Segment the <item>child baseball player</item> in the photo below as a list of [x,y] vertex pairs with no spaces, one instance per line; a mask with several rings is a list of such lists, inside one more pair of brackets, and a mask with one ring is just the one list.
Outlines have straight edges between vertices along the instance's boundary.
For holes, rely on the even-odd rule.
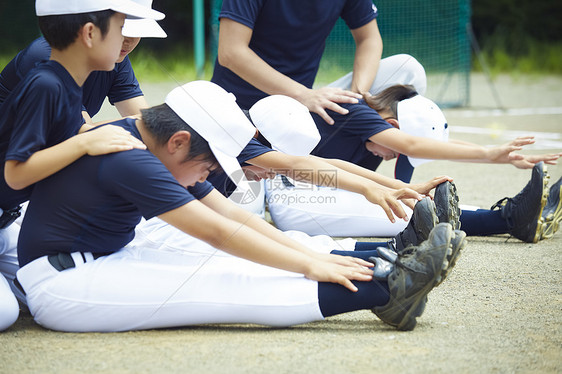
[[[81,114],[82,93],[81,88],[90,73],[95,70],[112,70],[119,55],[123,40],[121,33],[125,17],[130,16],[143,18],[162,19],[163,14],[129,0],[112,1],[108,0],[36,0],[36,12],[41,30],[52,49],[50,59],[31,70],[10,94],[0,109],[0,151],[3,160],[0,184],[0,207],[2,211],[0,233],[6,243],[15,241],[12,237],[18,230],[6,230],[20,214],[20,204],[28,200],[35,183],[55,173],[86,154],[101,154],[145,147],[139,140],[120,127],[111,126],[80,133],[88,128]],[[8,321],[2,324],[4,328],[10,325]],[[12,319],[14,313],[7,313]]]
[[[370,309],[385,322],[404,330],[411,330],[424,310],[427,294],[446,276],[465,242],[464,234],[447,223],[436,225],[426,241],[403,252],[384,279],[373,279],[373,265],[353,256],[358,252],[350,252],[343,256],[318,254],[293,242],[266,222],[230,203],[204,179],[218,165],[230,176],[240,167],[235,157],[256,132],[230,94],[210,82],[193,82],[172,90],[163,105],[143,110],[141,120],[127,118],[114,123],[125,128],[145,143],[148,148],[97,156],[86,156],[37,184],[32,194],[18,243],[18,255],[21,266],[16,276],[26,294],[29,308],[36,321],[47,328],[63,331],[120,331],[214,323],[255,323],[274,326],[285,326],[323,319],[328,316],[360,309]],[[159,250],[160,242],[149,246],[129,245],[141,216],[147,219],[156,216],[185,233],[203,240],[233,256],[202,256],[194,252],[175,252]],[[86,190],[90,199],[81,198]]]

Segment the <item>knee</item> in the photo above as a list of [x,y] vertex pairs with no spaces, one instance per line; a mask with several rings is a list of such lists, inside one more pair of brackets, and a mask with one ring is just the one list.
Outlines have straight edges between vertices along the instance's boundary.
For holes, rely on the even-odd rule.
[[17,301],[14,295],[10,293],[5,293],[0,298],[0,331],[4,330],[11,326],[17,319],[19,315],[19,306]]

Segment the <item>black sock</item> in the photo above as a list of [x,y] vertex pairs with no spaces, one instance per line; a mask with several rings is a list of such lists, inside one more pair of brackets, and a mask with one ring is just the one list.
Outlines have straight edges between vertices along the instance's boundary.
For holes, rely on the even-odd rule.
[[406,183],[410,182],[413,174],[414,168],[410,163],[408,157],[404,155],[400,154],[397,158],[395,166],[395,178],[402,181]]
[[377,247],[383,247],[388,248],[388,242],[356,242],[354,250],[357,251],[365,251],[376,250]]
[[358,310],[371,309],[377,306],[382,306],[388,304],[390,297],[387,282],[374,281],[365,282],[353,281],[354,285],[358,288],[358,292],[353,292],[341,285],[333,283],[321,282],[318,283],[318,295],[320,311],[324,317],[327,317],[339,314]]
[[482,236],[508,233],[509,229],[506,220],[501,215],[501,210],[493,210],[479,209],[475,211],[467,210],[463,210],[460,217],[461,229],[469,236]]
[[[318,292],[319,304],[322,315],[326,317],[357,310],[367,309],[371,309],[376,306],[386,305],[389,300],[389,291],[387,283],[374,280],[367,282],[353,281],[354,285],[358,288],[358,292],[353,292],[343,286],[334,283],[318,282]],[[371,251],[332,251],[331,253],[347,256],[363,258],[368,261],[368,257],[379,256],[375,249]]]

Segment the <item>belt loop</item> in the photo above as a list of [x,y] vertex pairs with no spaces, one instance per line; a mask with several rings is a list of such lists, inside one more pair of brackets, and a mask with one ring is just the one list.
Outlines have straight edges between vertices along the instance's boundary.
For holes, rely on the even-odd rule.
[[69,254],[71,255],[71,256],[74,261],[75,267],[77,267],[82,265],[86,262],[85,261],[84,255],[80,252],[73,252]]

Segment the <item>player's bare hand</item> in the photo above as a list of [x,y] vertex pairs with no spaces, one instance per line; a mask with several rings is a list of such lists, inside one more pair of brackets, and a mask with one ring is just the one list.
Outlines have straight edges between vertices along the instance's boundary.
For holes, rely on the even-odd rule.
[[487,149],[487,158],[489,162],[496,163],[511,163],[512,160],[522,160],[524,156],[513,153],[514,152],[522,149],[526,145],[533,144],[535,141],[533,136],[521,136],[505,144],[498,146],[492,147]]
[[370,190],[365,196],[370,202],[381,206],[387,215],[387,216],[392,223],[396,222],[395,216],[401,219],[407,220],[408,218],[402,206],[398,200],[405,200],[409,199],[420,200],[424,197],[417,192],[409,188],[402,188],[400,189],[392,190],[374,189]]
[[535,164],[542,161],[546,164],[552,165],[556,165],[559,158],[562,157],[562,153],[558,153],[554,154],[530,155],[513,155],[516,156],[521,156],[516,158],[515,157],[509,162],[514,166],[521,169],[529,169],[533,168]]
[[370,268],[375,267],[373,263],[366,261],[360,258],[349,256],[344,256],[332,254],[319,253],[315,253],[314,257],[320,260],[344,266],[353,267],[351,268],[360,267],[365,267]]
[[452,182],[453,180],[454,179],[448,176],[438,176],[440,177],[435,177],[428,181],[423,183],[411,184],[408,187],[419,193],[425,195],[429,196],[430,195],[430,191],[432,190],[440,184],[446,181],[448,181]]
[[325,87],[318,89],[309,89],[305,95],[297,99],[310,110],[309,111],[316,113],[321,116],[324,121],[331,125],[334,125],[334,120],[327,114],[326,110],[330,110],[343,115],[347,114],[348,110],[337,104],[344,103],[357,103],[362,96],[360,94],[350,91],[332,87]]
[[339,284],[354,292],[358,290],[356,286],[352,282],[352,280],[363,281],[371,281],[373,276],[373,272],[370,268],[364,267],[350,267],[323,261],[315,261],[309,268],[309,270],[305,272],[305,276],[309,279],[321,282],[330,282]]
[[87,154],[93,156],[106,154],[123,151],[130,150],[135,148],[140,149],[146,149],[146,145],[123,128],[119,126],[111,125],[105,125],[94,129],[79,135],[81,136]]

